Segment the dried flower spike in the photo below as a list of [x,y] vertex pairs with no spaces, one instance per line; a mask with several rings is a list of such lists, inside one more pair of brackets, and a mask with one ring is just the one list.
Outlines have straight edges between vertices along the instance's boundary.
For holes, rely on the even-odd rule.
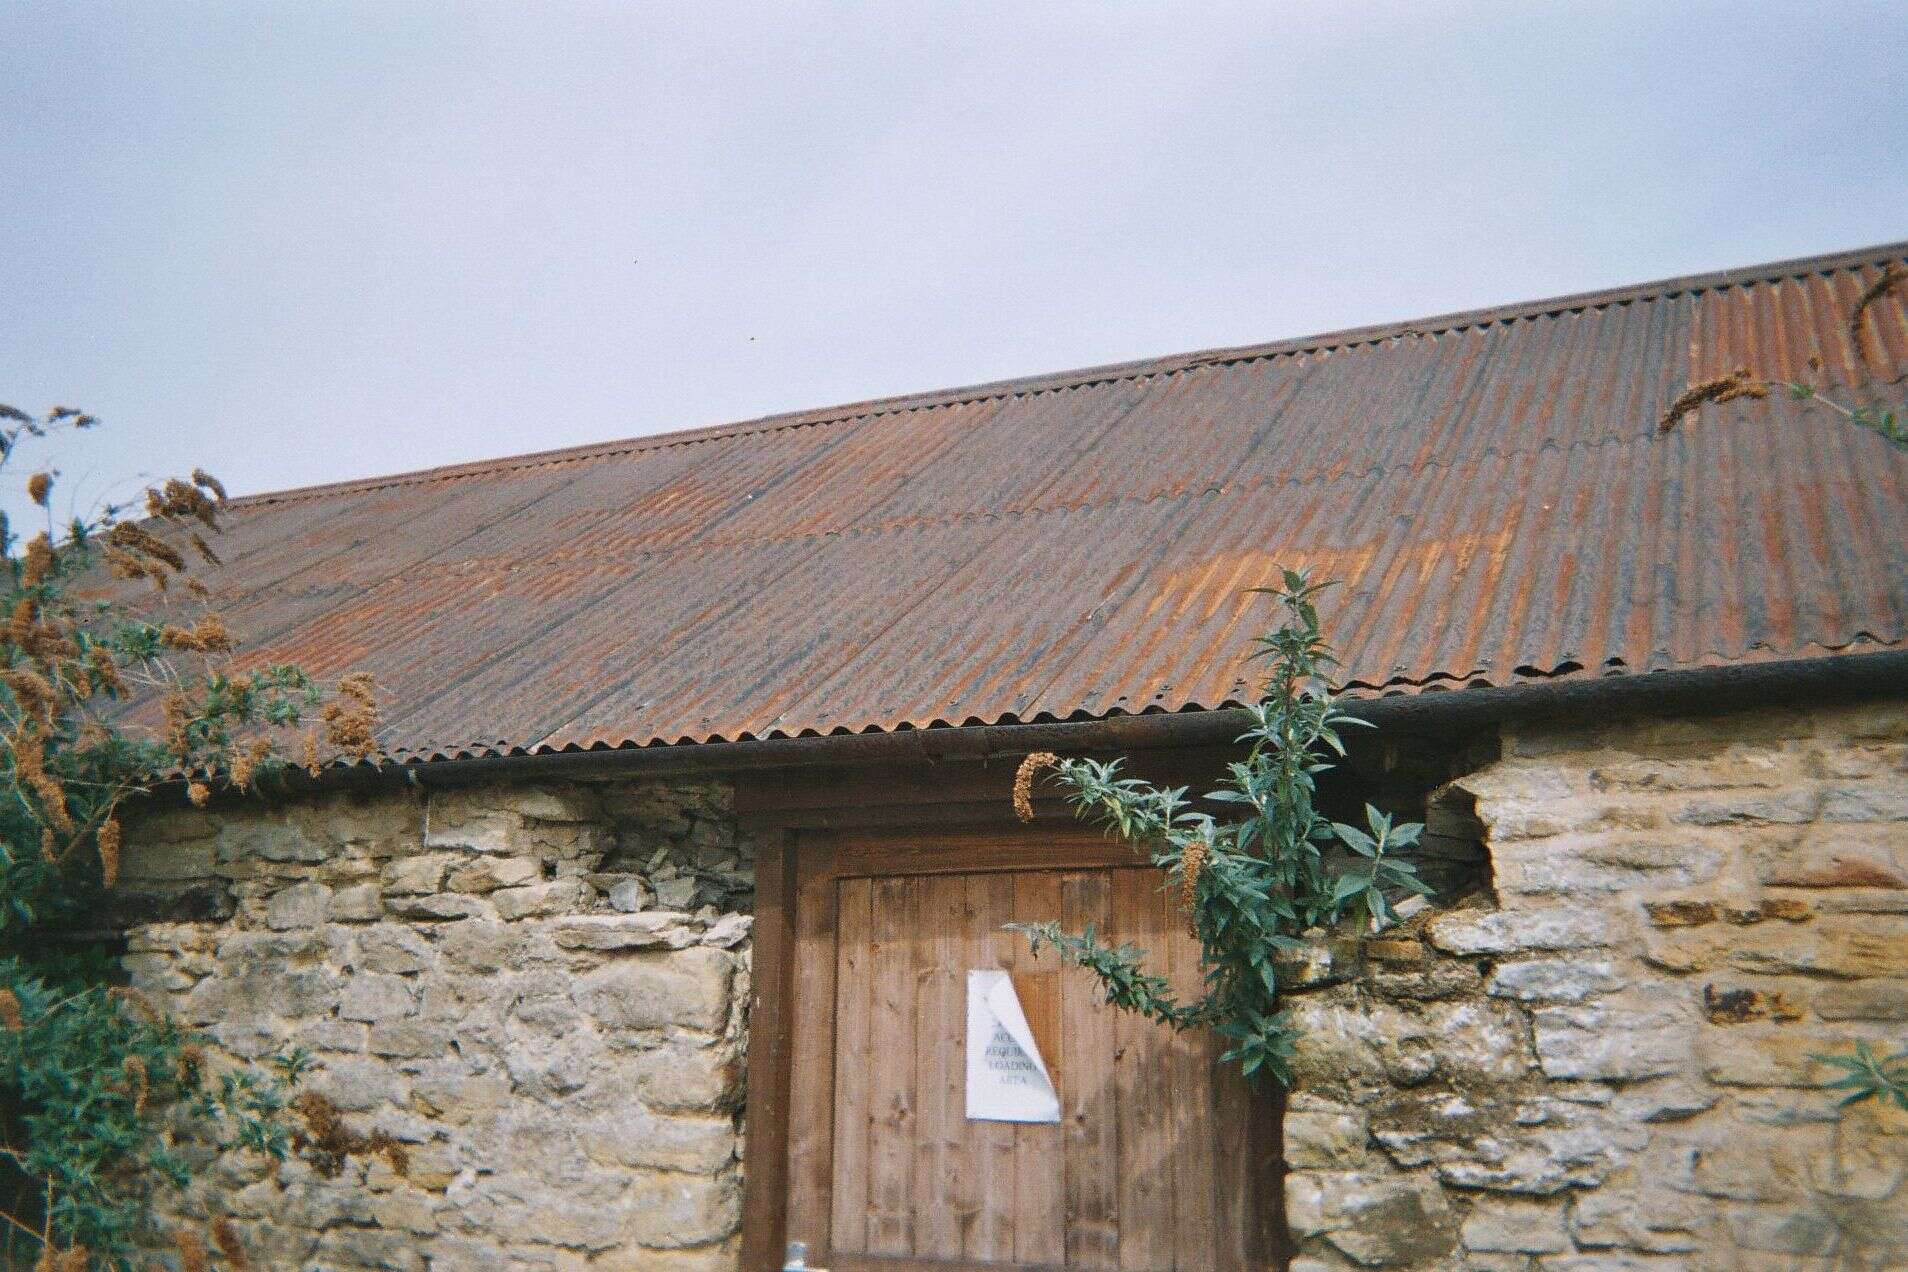
[[1682,419],[1705,404],[1720,404],[1740,398],[1762,399],[1768,396],[1768,385],[1753,378],[1747,367],[1739,367],[1729,373],[1690,385],[1674,402],[1660,421],[1659,429],[1666,432],[1674,428]]
[[187,785],[187,798],[194,807],[205,807],[210,801],[212,793],[209,786],[204,782],[194,780]]
[[51,472],[41,471],[30,475],[27,484],[27,493],[34,504],[43,507],[47,506],[53,478]]
[[1848,325],[1848,333],[1859,357],[1866,363],[1868,354],[1864,323],[1868,310],[1878,301],[1892,292],[1903,283],[1908,281],[1908,273],[1892,262],[1885,267],[1881,276],[1863,292],[1851,314]]
[[97,846],[101,861],[103,887],[113,888],[119,879],[120,871],[123,827],[116,817],[108,817],[101,825],[97,833]]
[[236,1230],[230,1219],[222,1216],[212,1221],[211,1236],[214,1245],[232,1267],[242,1272],[249,1270],[250,1264]]
[[1013,807],[1019,820],[1024,823],[1033,821],[1032,791],[1033,782],[1041,771],[1059,765],[1059,758],[1051,752],[1040,751],[1028,754],[1018,767],[1013,786],[1012,799]]
[[1209,845],[1204,839],[1195,839],[1187,844],[1182,855],[1180,890],[1181,904],[1190,917],[1196,915],[1198,881],[1209,857]]
[[9,1032],[18,1033],[25,1027],[20,1001],[15,991],[10,988],[0,988],[0,1024]]
[[180,1257],[180,1272],[209,1272],[210,1262],[208,1250],[204,1242],[196,1232],[181,1230],[175,1234],[174,1243]]

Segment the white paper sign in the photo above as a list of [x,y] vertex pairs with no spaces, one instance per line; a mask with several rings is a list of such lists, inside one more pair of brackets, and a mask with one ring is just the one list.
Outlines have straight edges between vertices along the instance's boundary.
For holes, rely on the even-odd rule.
[[966,1115],[967,1119],[1027,1123],[1059,1123],[1061,1114],[1057,1095],[1008,973],[997,969],[980,969],[967,972],[967,1015]]

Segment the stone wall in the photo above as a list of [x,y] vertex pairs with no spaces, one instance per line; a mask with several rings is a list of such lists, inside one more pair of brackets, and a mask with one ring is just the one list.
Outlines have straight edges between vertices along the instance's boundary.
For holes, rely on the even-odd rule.
[[1522,725],[1506,732],[1501,759],[1446,790],[1432,816],[1486,827],[1494,886],[1463,908],[1422,914],[1379,938],[1322,943],[1293,1002],[1305,1033],[1285,1127],[1288,1218],[1300,1252],[1294,1272],[1373,1268],[1596,1272],[1659,1269],[1884,1269],[1908,1266],[1908,1115],[1872,1102],[1839,1112],[1816,1053],[1908,1048],[1908,701],[1740,714],[1701,719]]
[[208,1212],[234,1214],[255,1268],[515,1272],[697,1272],[735,1267],[740,1202],[739,1123],[753,852],[736,834],[729,789],[717,784],[476,787],[323,797],[277,809],[254,803],[150,817],[131,834],[123,888],[137,911],[185,921],[147,921],[132,929],[125,964],[133,981],[232,1054],[251,1058],[297,1043],[318,1059],[310,1085],[341,1109],[349,1134],[393,1136],[402,1154],[351,1156],[335,1174],[298,1158],[273,1169],[258,1155],[205,1153],[192,1191],[155,1205],[161,1224],[199,1226]]

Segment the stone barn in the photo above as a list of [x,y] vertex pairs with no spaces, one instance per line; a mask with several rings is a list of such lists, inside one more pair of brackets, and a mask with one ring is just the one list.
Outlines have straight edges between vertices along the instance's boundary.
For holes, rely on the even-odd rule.
[[[1908,1267],[1908,1115],[1874,1100],[1839,1110],[1821,1055],[1908,1047],[1908,453],[1817,402],[1740,395],[1659,425],[1688,387],[1732,372],[1814,381],[1842,404],[1897,400],[1908,365],[1908,294],[1875,285],[1908,254],[1902,245],[1273,344],[1198,353],[232,501],[212,588],[250,657],[375,677],[384,710],[379,759],[193,809],[176,796],[149,801],[126,852],[126,974],[234,1056],[305,1046],[349,1136],[393,1138],[403,1154],[348,1157],[336,1171],[223,1157],[157,1214],[232,1213],[258,1267],[409,1272],[764,1272],[797,1240],[835,1272],[984,1268],[1608,1271]],[[1274,615],[1250,590],[1291,565],[1340,581],[1324,612],[1366,732],[1323,796],[1428,822],[1420,861],[1438,896],[1393,930],[1324,934],[1285,973],[1304,1036],[1291,1091],[1246,1086],[1205,1039],[1125,1017],[1002,924],[1045,917],[1138,943],[1177,985],[1197,979],[1197,950],[1154,871],[1044,797],[1023,826],[1008,803],[1015,764],[1030,750],[1128,758],[1136,774],[1195,785],[1219,773],[1255,688],[1248,647]]]

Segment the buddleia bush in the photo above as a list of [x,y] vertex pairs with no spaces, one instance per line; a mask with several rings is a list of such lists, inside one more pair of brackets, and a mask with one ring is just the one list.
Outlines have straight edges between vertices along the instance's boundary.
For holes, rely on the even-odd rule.
[[[192,569],[213,561],[225,491],[204,471],[148,489],[138,521],[113,506],[54,522],[55,472],[45,468],[27,477],[26,493],[45,514],[45,526],[23,537],[0,516],[0,967],[0,1261],[52,1272],[130,1271],[146,1218],[142,1199],[156,1182],[185,1187],[191,1171],[169,1136],[182,1122],[219,1143],[280,1159],[305,1140],[287,1105],[308,1061],[295,1051],[248,1068],[221,1062],[118,976],[109,950],[80,936],[99,927],[122,866],[122,815],[130,804],[169,784],[202,805],[220,788],[246,788],[296,757],[309,767],[339,750],[368,755],[377,719],[369,682],[358,676],[328,688],[293,666],[234,668],[235,642]],[[61,431],[94,427],[92,416],[64,407],[38,417],[0,405],[0,472]],[[229,1223],[215,1223],[208,1234],[173,1234],[186,1264],[207,1267],[214,1249],[227,1266],[243,1267],[245,1256]]]
[[1015,807],[1024,821],[1032,818],[1032,784],[1042,779],[1060,787],[1081,818],[1098,822],[1145,853],[1177,891],[1192,934],[1200,942],[1203,992],[1189,1000],[1174,996],[1165,978],[1146,971],[1147,952],[1130,944],[1109,945],[1090,925],[1081,933],[1066,933],[1055,923],[1013,925],[1038,950],[1045,945],[1097,976],[1109,1004],[1179,1030],[1210,1027],[1230,1043],[1222,1058],[1252,1077],[1268,1073],[1286,1083],[1297,1030],[1279,1004],[1278,956],[1302,948],[1301,932],[1353,916],[1376,927],[1395,921],[1390,896],[1429,892],[1410,862],[1394,855],[1419,841],[1421,823],[1399,823],[1367,804],[1364,828],[1331,821],[1316,806],[1318,780],[1345,751],[1342,730],[1368,724],[1340,710],[1328,673],[1337,663],[1320,627],[1315,598],[1330,585],[1301,572],[1283,571],[1281,586],[1255,590],[1273,597],[1285,621],[1257,641],[1252,655],[1270,668],[1257,703],[1244,710],[1246,757],[1229,765],[1224,782],[1195,802],[1184,788],[1164,788],[1122,775],[1123,763],[1034,753],[1022,763],[1015,785]]

